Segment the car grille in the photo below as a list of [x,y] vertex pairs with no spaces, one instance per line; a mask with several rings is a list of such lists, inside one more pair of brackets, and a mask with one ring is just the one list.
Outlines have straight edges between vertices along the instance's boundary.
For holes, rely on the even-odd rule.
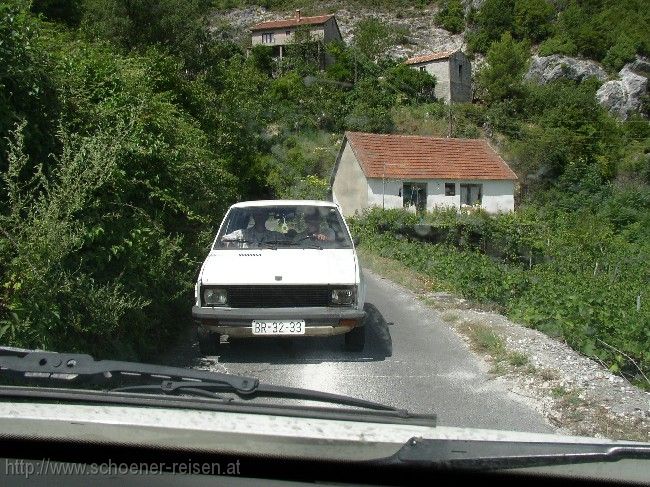
[[231,307],[238,308],[269,308],[292,307],[321,307],[330,305],[331,286],[299,286],[287,285],[281,286],[267,285],[265,286],[226,286],[228,297],[228,303]]

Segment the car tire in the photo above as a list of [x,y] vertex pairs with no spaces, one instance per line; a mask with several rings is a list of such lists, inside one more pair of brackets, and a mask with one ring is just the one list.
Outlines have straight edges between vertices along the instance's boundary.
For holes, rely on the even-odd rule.
[[198,345],[200,354],[204,356],[209,355],[213,355],[216,353],[220,339],[218,334],[203,331],[199,328],[197,331]]
[[360,352],[364,350],[365,344],[365,339],[366,333],[365,326],[360,326],[353,328],[353,330],[345,334],[345,348],[347,351]]

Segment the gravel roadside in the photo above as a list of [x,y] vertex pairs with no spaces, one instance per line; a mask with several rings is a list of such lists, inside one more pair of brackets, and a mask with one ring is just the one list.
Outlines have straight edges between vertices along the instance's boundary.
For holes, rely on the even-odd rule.
[[535,330],[513,322],[501,314],[480,309],[467,301],[445,292],[430,292],[434,287],[429,278],[404,268],[399,263],[361,251],[362,263],[367,270],[393,281],[412,292],[463,338],[467,346],[487,363],[493,376],[507,380],[510,391],[519,396],[540,412],[563,433],[605,438],[650,441],[650,394],[631,384],[623,378],[610,372],[600,364],[577,352],[564,343]]

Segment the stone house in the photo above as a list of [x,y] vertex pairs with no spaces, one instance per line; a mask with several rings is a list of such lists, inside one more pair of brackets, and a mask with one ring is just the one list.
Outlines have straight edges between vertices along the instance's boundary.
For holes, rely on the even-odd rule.
[[447,103],[454,102],[472,102],[471,69],[471,64],[467,57],[460,51],[441,52],[409,58],[404,63],[414,69],[428,72],[436,78],[435,95],[437,99],[443,100]]
[[509,212],[514,211],[514,193],[517,177],[507,164],[491,147],[486,140],[445,138],[352,132],[346,132],[331,176],[330,185],[333,200],[340,205],[346,217],[372,206],[387,208],[404,208],[421,211],[442,208],[480,207],[490,213]]
[[296,10],[295,16],[287,19],[263,22],[254,25],[250,28],[252,36],[251,41],[252,46],[263,45],[273,47],[274,56],[280,59],[284,56],[287,45],[295,43],[298,31],[304,32],[311,40],[324,44],[335,41],[342,41],[342,37],[334,15],[327,15],[306,17],[301,15],[300,10]]

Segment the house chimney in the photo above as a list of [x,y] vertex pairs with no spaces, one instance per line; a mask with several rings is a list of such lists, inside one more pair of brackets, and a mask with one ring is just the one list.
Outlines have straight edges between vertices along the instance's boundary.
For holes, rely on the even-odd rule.
[[301,20],[301,13],[300,9],[296,9],[295,14],[296,12],[296,18],[298,22]]

